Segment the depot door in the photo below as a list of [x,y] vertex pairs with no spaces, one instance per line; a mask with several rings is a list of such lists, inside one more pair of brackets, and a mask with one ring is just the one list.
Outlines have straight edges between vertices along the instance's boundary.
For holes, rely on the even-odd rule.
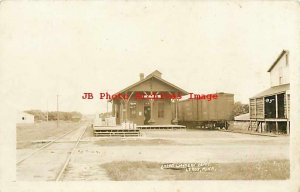
[[151,110],[150,106],[144,106],[144,125],[148,125],[149,124],[148,121],[150,120],[151,114]]

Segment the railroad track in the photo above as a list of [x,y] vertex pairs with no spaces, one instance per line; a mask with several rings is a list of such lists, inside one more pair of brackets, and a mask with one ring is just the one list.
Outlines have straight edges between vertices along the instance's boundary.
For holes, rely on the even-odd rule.
[[65,162],[62,168],[56,178],[55,181],[61,181],[63,173],[64,173],[70,161],[71,157],[74,153],[82,137],[86,131],[86,128],[87,130],[88,126],[86,126],[78,138],[75,145],[74,146],[71,152],[70,154],[69,152],[69,154],[66,161]]
[[[57,159],[63,159],[61,158],[62,156],[65,160],[65,154],[67,154],[66,160],[64,162],[62,168],[60,165],[59,171],[56,172],[56,175],[53,180],[53,176],[52,176],[50,180],[52,180],[58,181],[62,180],[62,176],[66,169],[69,163],[71,158],[75,151],[82,137],[86,131],[89,126],[85,125],[70,131],[64,134],[49,142],[44,145],[18,161],[16,163],[18,167],[23,167],[29,168],[30,171],[27,171],[31,177],[41,177],[43,170],[36,169],[38,173],[34,173],[34,171],[31,172],[30,166],[32,166],[32,170],[36,170],[35,164],[37,166],[38,166],[42,164],[44,165],[48,165],[50,157],[48,158],[47,154],[49,154],[50,146],[60,147],[64,146],[59,143],[57,143],[57,141],[68,136],[69,135],[74,132],[76,133],[75,134],[76,139],[74,140],[71,136],[71,141],[76,143],[68,149],[67,150],[63,150],[63,153],[58,153]],[[75,132],[76,131],[77,130],[82,132]],[[46,176],[49,178],[48,174]],[[55,153],[52,157],[55,156]],[[38,176],[34,175],[37,174]],[[76,135],[79,134],[78,136]],[[45,151],[44,153],[42,152]],[[37,157],[37,162],[36,160]],[[24,163],[25,165],[22,164]],[[51,169],[51,164],[50,167]]]

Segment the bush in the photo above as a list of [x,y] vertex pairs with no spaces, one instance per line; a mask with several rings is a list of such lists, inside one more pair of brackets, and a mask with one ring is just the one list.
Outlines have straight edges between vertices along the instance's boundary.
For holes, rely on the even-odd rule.
[[[58,112],[58,114],[59,120],[68,121],[78,121],[82,118],[82,114],[78,112],[74,111],[70,112]],[[46,121],[47,119],[47,112],[43,112],[40,110],[29,110],[24,112],[34,115],[35,121]],[[48,120],[51,121],[57,120],[57,112],[55,111],[51,111],[49,112],[48,113]]]

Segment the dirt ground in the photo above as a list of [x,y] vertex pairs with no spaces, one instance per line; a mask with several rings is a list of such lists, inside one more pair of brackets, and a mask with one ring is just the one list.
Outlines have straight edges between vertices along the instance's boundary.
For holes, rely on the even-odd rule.
[[[285,136],[275,137],[260,136],[227,132],[195,130],[159,131],[142,131],[142,137],[138,138],[103,138],[91,137],[93,129],[89,129],[79,147],[77,152],[71,162],[68,170],[65,175],[65,180],[80,180],[84,178],[86,180],[108,180],[113,179],[108,173],[105,165],[109,166],[111,162],[126,162],[136,164],[135,170],[139,171],[138,162],[152,162],[157,164],[166,163],[196,163],[209,162],[222,164],[229,163],[239,166],[244,163],[266,162],[276,160],[286,162],[282,167],[288,166],[289,152],[289,137]],[[157,172],[148,169],[145,174],[147,179],[158,179],[162,177],[157,177]],[[277,179],[278,175],[268,175],[265,179]],[[285,178],[287,174],[283,174],[281,178]],[[223,170],[229,170],[228,166]],[[238,179],[236,174],[236,177],[232,176],[232,178]],[[285,173],[290,171],[286,169]],[[215,179],[220,178],[218,175]],[[165,178],[172,179],[167,176]]]
[[[137,138],[104,138],[94,137],[92,128],[89,126],[80,143],[71,159],[66,171],[63,176],[63,180],[69,181],[76,180],[113,180],[103,165],[113,162],[125,161],[129,163],[142,162],[152,162],[157,164],[168,163],[201,163],[205,162],[216,163],[240,163],[246,163],[257,162],[289,160],[289,136],[272,137],[216,131],[192,130],[142,131],[142,136]],[[29,153],[32,149],[28,148],[18,148],[17,154],[24,154]],[[63,140],[60,144],[62,147],[71,143]],[[21,180],[28,178],[35,180],[35,177],[25,176],[21,176]],[[26,138],[31,142],[36,138]],[[23,170],[17,170],[20,176]],[[52,136],[47,136],[43,137],[48,139]],[[275,178],[272,175],[266,178]],[[43,175],[38,179],[43,180]],[[152,178],[156,177],[153,172]],[[150,176],[151,179],[151,172],[149,172]]]
[[[68,132],[70,132],[62,138],[50,145],[46,148],[31,156],[27,159],[18,164],[16,168],[17,170],[16,177],[17,175],[17,180],[26,181],[51,181],[55,180],[60,170],[64,164],[68,155],[72,150],[75,145],[77,139],[81,134],[82,131],[85,127],[82,122],[80,123],[66,123],[61,125],[62,130],[58,131],[51,131],[52,129],[56,129],[56,126],[51,128],[48,123],[48,132],[50,133],[47,137],[46,133],[38,134],[27,135],[27,143],[28,143],[25,147],[17,149],[17,162],[25,158],[40,147],[41,147],[56,137],[49,135],[54,133],[55,135],[60,136]],[[28,125],[27,130],[28,133],[34,133],[39,131],[40,129],[36,127],[32,126],[31,129]],[[75,130],[71,132],[68,130]],[[34,140],[36,138],[39,140]],[[29,138],[32,137],[32,139]]]

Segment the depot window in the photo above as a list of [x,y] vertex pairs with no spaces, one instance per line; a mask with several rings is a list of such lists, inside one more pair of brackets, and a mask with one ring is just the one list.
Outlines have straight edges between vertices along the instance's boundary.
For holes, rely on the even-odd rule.
[[164,118],[164,103],[158,103],[158,117],[160,118]]
[[131,102],[129,107],[130,111],[130,116],[131,118],[135,118],[136,116],[136,103],[135,102]]

